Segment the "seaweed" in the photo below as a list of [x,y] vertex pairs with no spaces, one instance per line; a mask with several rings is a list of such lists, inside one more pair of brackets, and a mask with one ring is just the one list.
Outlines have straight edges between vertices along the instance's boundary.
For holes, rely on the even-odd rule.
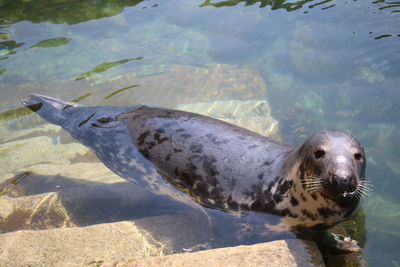
[[41,47],[45,47],[49,48],[54,47],[59,47],[67,44],[72,40],[69,38],[62,37],[60,38],[56,38],[48,39],[40,41],[34,45],[33,45],[29,48]]
[[77,77],[75,79],[76,81],[91,77],[92,76],[96,75],[98,73],[104,72],[114,67],[124,64],[133,60],[140,60],[144,58],[142,57],[138,57],[136,58],[128,59],[118,60],[120,61],[104,62],[100,64],[99,64],[90,70],[86,72],[81,74]]

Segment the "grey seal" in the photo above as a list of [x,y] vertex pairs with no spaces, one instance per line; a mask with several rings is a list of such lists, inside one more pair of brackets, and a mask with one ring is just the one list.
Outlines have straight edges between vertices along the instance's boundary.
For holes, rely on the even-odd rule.
[[[284,224],[275,226],[292,230],[301,227],[329,227],[349,217],[358,207],[361,195],[368,189],[364,178],[365,174],[366,158],[362,145],[355,138],[344,132],[336,130],[324,130],[315,134],[298,147],[280,143],[245,129],[216,119],[188,112],[148,106],[114,107],[86,107],[39,95],[31,95],[22,103],[48,121],[61,126],[82,143],[92,148],[105,165],[118,174],[135,182],[164,194],[185,192],[202,205],[219,209],[243,212],[256,211],[280,215]],[[161,180],[154,172],[154,167],[162,176]]]

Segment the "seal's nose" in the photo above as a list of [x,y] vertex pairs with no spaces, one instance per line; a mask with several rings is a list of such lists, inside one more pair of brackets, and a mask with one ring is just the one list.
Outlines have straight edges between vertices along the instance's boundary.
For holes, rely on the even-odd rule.
[[335,190],[334,191],[342,193],[347,192],[353,192],[356,190],[357,186],[357,180],[353,175],[345,176],[337,175],[333,175],[331,181],[333,186]]

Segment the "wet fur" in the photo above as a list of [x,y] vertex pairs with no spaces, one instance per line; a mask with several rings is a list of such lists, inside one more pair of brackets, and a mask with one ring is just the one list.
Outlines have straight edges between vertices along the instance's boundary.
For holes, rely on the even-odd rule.
[[[357,194],[346,196],[325,191],[326,185],[331,183],[329,176],[343,171],[344,166],[336,166],[329,157],[338,146],[352,149],[356,152],[346,155],[343,150],[337,152],[345,159],[352,157],[354,153],[360,153],[365,157],[362,147],[354,138],[340,131],[324,131],[315,135],[298,148],[276,142],[266,137],[215,119],[187,112],[154,108],[142,107],[132,112],[120,115],[119,119],[125,120],[132,140],[145,157],[157,166],[170,182],[189,193],[205,205],[229,210],[246,211],[250,210],[276,214],[287,217],[286,223],[291,227],[325,225],[332,225],[349,216],[357,207],[362,190],[358,189]],[[365,168],[365,162],[360,164],[353,159],[348,161],[345,170],[351,172],[352,179],[362,188],[361,183]],[[333,152],[326,155],[325,159],[318,162],[314,157],[314,150],[324,148]]]
[[[139,107],[83,107],[44,96],[32,95],[23,103],[48,121],[60,125],[84,144],[94,149],[101,160],[112,170],[121,176],[135,181],[143,186],[148,186],[159,192],[180,197],[175,188],[190,194],[193,198],[204,205],[216,208],[239,211],[258,211],[284,216],[284,222],[289,227],[330,226],[348,217],[357,208],[360,195],[366,191],[367,185],[362,182],[365,168],[365,154],[361,145],[351,136],[343,132],[328,130],[316,134],[298,148],[276,142],[266,137],[236,126],[209,117],[187,112],[159,108]],[[343,190],[339,175],[343,168],[357,188],[353,193]],[[343,165],[332,164],[332,156],[342,156]],[[155,165],[168,183],[164,183],[150,165]],[[314,153],[322,148],[325,152],[325,156],[317,160]],[[354,161],[355,152],[361,154],[363,161]],[[351,183],[346,183],[347,187],[352,188]]]

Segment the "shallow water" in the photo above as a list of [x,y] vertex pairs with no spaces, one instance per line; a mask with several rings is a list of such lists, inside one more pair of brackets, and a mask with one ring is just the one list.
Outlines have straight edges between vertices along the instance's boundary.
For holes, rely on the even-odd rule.
[[[374,185],[373,192],[361,203],[365,216],[365,236],[358,234],[364,247],[362,256],[370,266],[398,266],[400,262],[397,247],[400,243],[400,199],[399,130],[400,67],[400,2],[392,1],[187,1],[180,0],[160,1],[89,1],[22,1],[0,0],[0,151],[1,181],[39,164],[48,163],[66,165],[79,162],[97,163],[94,155],[80,147],[66,156],[62,146],[74,143],[67,134],[49,126],[21,106],[19,101],[31,93],[40,93],[67,100],[75,100],[87,105],[124,105],[147,104],[171,107],[195,102],[230,100],[267,100],[274,116],[279,122],[281,136],[285,142],[299,144],[318,129],[331,128],[349,131],[363,143],[367,153],[367,178]],[[22,195],[32,195],[44,192],[36,190],[34,180],[45,182],[49,191],[63,183],[67,189],[84,185],[93,188],[101,187],[102,183],[88,185],[78,180],[69,181],[67,174],[61,173],[50,177],[30,177]],[[75,212],[75,224],[86,224],[140,217],[144,210],[134,210],[134,214],[104,214],[94,211],[84,219],[81,211],[94,209],[88,197],[87,207]],[[98,189],[106,195],[111,190],[115,196],[109,210],[123,211],[122,201],[117,187]],[[170,210],[186,212],[186,207],[176,208],[159,206],[141,217],[171,214]],[[35,143],[52,148],[33,155],[20,149]],[[230,220],[227,215],[215,215],[216,221]],[[159,202],[142,198],[143,203]],[[93,192],[93,199],[103,199]],[[57,178],[65,182],[50,183]]]

